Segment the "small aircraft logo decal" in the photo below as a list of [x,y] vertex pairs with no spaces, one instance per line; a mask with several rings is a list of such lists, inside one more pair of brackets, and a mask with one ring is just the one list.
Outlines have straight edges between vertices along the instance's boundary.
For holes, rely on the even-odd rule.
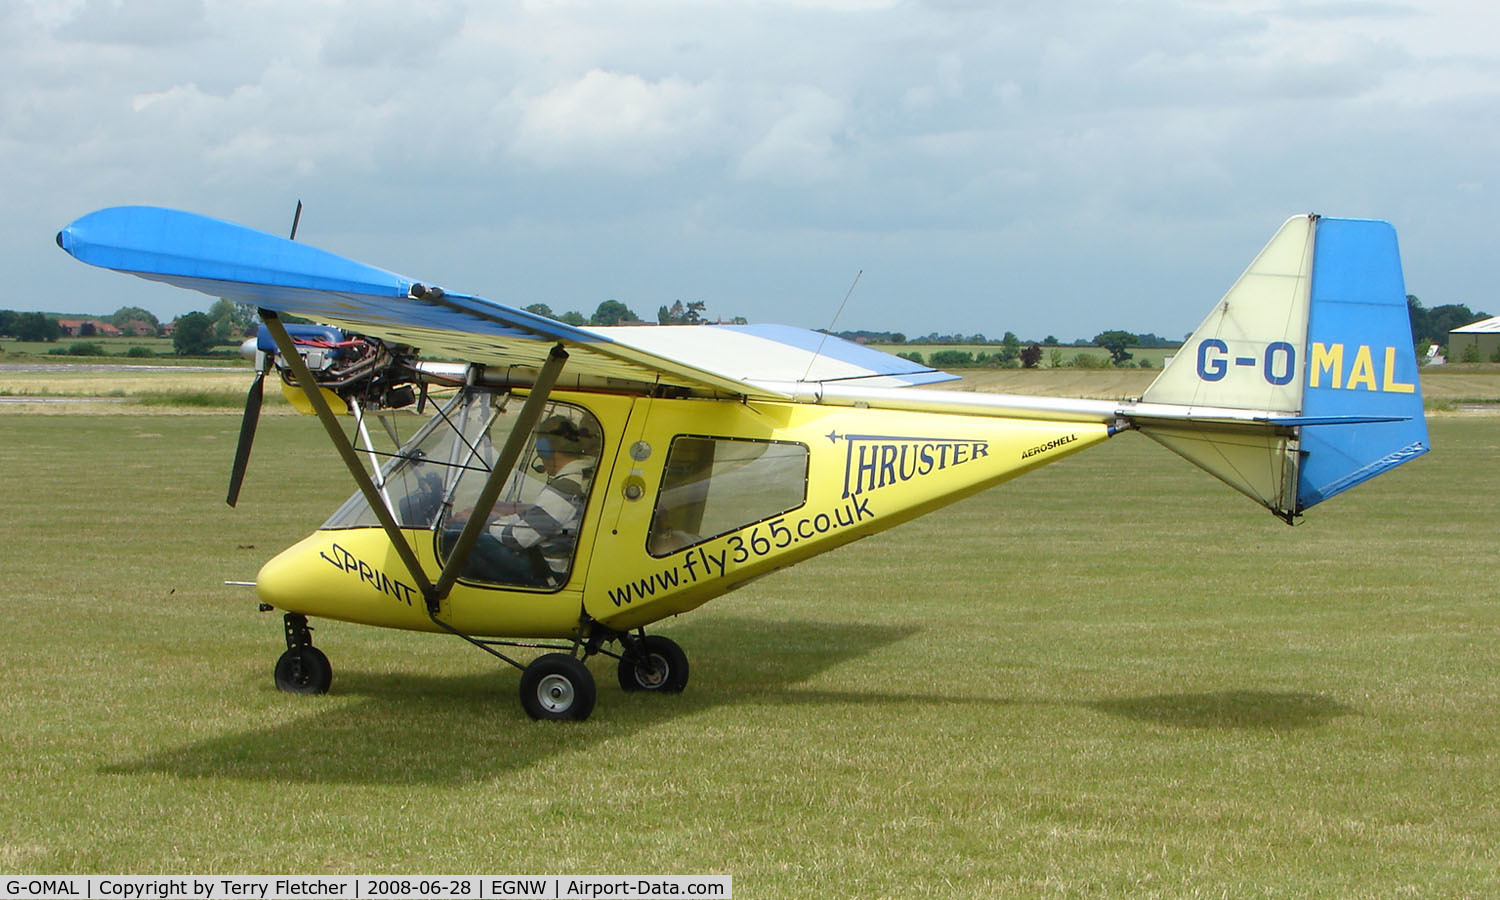
[[914,436],[851,434],[842,435],[832,431],[827,437],[834,443],[841,439],[847,443],[845,475],[842,497],[847,498],[869,491],[909,481],[947,468],[987,457],[989,452],[989,442],[981,440],[959,440]]

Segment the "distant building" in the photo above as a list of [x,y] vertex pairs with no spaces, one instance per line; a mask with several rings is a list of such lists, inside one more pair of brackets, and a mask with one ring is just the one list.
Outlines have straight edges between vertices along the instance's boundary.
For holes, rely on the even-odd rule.
[[[1464,361],[1465,353],[1470,346],[1476,347],[1479,361],[1489,362],[1500,352],[1500,317],[1495,317],[1453,329],[1449,334],[1447,361],[1454,363]],[[1471,360],[1474,354],[1470,352]]]
[[121,332],[126,335],[140,337],[154,336],[157,332],[157,326],[153,325],[151,322],[139,319],[133,319],[121,323]]
[[86,320],[59,320],[58,324],[64,336],[73,337],[116,337],[122,334],[121,330],[112,324],[99,320],[90,319]]

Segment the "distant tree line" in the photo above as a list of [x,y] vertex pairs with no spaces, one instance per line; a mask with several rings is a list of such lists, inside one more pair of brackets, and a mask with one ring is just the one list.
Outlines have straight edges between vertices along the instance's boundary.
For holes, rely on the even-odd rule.
[[[993,368],[1036,368],[1040,366],[1044,352],[1041,344],[1034,342],[1024,345],[1013,332],[1007,332],[998,343],[997,353],[990,353],[951,349],[932,352],[924,362],[921,352],[912,351],[897,353],[899,357],[938,368],[986,367]],[[1131,363],[1132,355],[1127,348],[1153,346],[1145,341],[1149,338],[1159,340],[1155,335],[1139,335],[1119,329],[1098,333],[1091,341],[1079,342],[1080,346],[1101,347],[1109,353],[1108,361],[1087,353],[1078,353],[1070,360],[1065,359],[1056,342],[1051,346],[1049,363],[1054,368],[1066,366],[1085,368],[1098,368],[1102,366],[1151,368],[1150,360]],[[1178,346],[1174,343],[1165,346]]]
[[[623,303],[613,298],[600,303],[592,315],[587,317],[576,311],[555,313],[547,303],[535,303],[524,307],[525,311],[573,326],[608,326],[646,324],[636,313]],[[672,305],[661,305],[657,312],[657,325],[689,325],[706,324],[710,321],[706,316],[706,301],[685,302],[676,299]],[[747,324],[748,320],[741,316],[737,316],[730,320],[730,324]]]
[[[926,335],[910,338],[902,332],[859,330],[847,330],[827,333],[854,342],[870,344],[889,344],[958,345],[971,346],[976,345],[1005,344],[1015,339],[1014,333],[1008,332],[1002,338],[990,338],[983,334],[943,333],[933,332]],[[1170,348],[1179,346],[1183,341],[1165,338],[1153,333],[1131,333],[1134,341],[1133,346],[1147,348]],[[1065,346],[1054,335],[1048,335],[1040,341],[1025,341],[1045,347]],[[1086,347],[1099,346],[1094,339],[1078,338],[1066,346]]]
[[1424,342],[1444,346],[1448,343],[1449,334],[1452,330],[1492,317],[1486,312],[1472,312],[1466,304],[1446,304],[1427,309],[1415,295],[1407,295],[1408,310],[1414,342],[1420,346]]
[[[1080,353],[1070,362],[1061,355],[1060,347],[1101,347],[1109,353],[1109,366],[1131,365],[1129,348],[1171,348],[1182,343],[1156,334],[1113,329],[1064,345],[1052,334],[1039,341],[1022,341],[1012,331],[995,340],[980,333],[933,333],[913,338],[896,331],[852,330],[825,333],[863,344],[983,345],[996,347],[994,353],[958,350],[933,352],[925,363],[938,367],[987,366],[1032,368],[1040,365],[1044,348],[1050,348],[1052,365],[1093,365],[1100,360]],[[107,317],[96,317],[133,336],[156,336],[170,330],[177,355],[203,355],[216,346],[235,343],[254,332],[259,323],[251,307],[221,298],[205,312],[190,312],[172,321],[170,329],[149,311],[139,307],[123,307]],[[1489,313],[1472,311],[1466,304],[1446,304],[1427,309],[1416,295],[1406,296],[1414,343],[1423,350],[1431,344],[1446,345],[1450,330],[1488,318]],[[602,301],[588,317],[574,310],[556,314],[547,303],[535,303],[525,307],[528,312],[571,325],[613,326],[645,323],[631,308],[616,299]],[[64,335],[56,315],[0,309],[0,336],[31,342],[55,342]],[[677,301],[659,306],[655,320],[661,325],[692,325],[709,323],[705,301]],[[896,355],[921,361],[921,353],[905,352]],[[746,318],[737,315],[728,321],[734,324],[747,324]]]
[[56,320],[38,312],[18,312],[10,310],[0,310],[0,336],[7,336],[21,341],[34,342],[54,342],[63,334]]
[[[140,307],[123,307],[109,316],[78,316],[83,321],[105,322],[118,328],[125,337],[159,337],[165,332],[171,331],[175,353],[179,355],[201,355],[222,344],[234,344],[253,333],[258,324],[254,311],[244,305],[220,298],[205,312],[191,312],[177,318],[167,327],[154,314]],[[65,335],[58,319],[72,317],[0,309],[0,335],[28,342],[56,342]],[[80,343],[63,350],[49,352],[71,355],[104,355],[102,344]],[[152,355],[147,348],[131,348],[135,356]],[[78,336],[91,336],[86,332]]]

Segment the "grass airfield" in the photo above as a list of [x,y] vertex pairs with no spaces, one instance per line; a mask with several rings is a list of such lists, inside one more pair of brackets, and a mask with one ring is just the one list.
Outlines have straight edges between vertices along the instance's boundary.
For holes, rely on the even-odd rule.
[[257,613],[252,593],[219,582],[252,578],[261,562],[317,525],[353,490],[311,419],[266,417],[238,511],[221,503],[238,421],[235,413],[161,414],[132,409],[127,415],[0,415],[0,598],[5,610],[0,656],[9,679],[0,749],[0,868],[9,873],[734,874],[739,897],[1485,897],[1500,894],[1500,606],[1487,564],[1500,553],[1492,500],[1500,491],[1500,419],[1482,414],[1433,416],[1430,455],[1317,508],[1293,529],[1140,436],[1129,435],[917,521],[762,580],[660,628],[688,649],[693,683],[677,698],[622,694],[610,660],[594,660],[600,702],[589,722],[562,726],[528,721],[515,699],[518,675],[453,639],[317,621],[315,639],[334,662],[333,692],[320,698],[278,694],[270,670],[283,645],[279,615]]

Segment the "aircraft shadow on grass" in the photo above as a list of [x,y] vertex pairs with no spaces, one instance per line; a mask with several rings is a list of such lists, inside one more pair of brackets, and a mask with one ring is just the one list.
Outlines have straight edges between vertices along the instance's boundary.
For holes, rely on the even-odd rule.
[[[102,768],[106,774],[167,774],[185,778],[222,778],[303,783],[360,784],[394,783],[461,784],[486,779],[667,721],[725,705],[787,706],[868,704],[1053,705],[1081,707],[1141,722],[1181,727],[1279,730],[1312,727],[1354,710],[1319,694],[1245,691],[1145,696],[1088,702],[791,688],[828,669],[918,634],[918,627],[824,622],[772,622],[721,617],[687,624],[673,633],[689,647],[699,647],[703,665],[717,669],[713,678],[699,678],[683,695],[626,695],[615,698],[610,712],[586,722],[563,725],[531,722],[511,701],[517,677],[501,668],[482,674],[448,677],[372,673],[347,667],[338,674],[332,697],[287,698],[288,703],[307,702],[318,710],[289,723],[221,736]],[[614,691],[612,670],[596,664],[594,672],[602,691]],[[360,703],[338,702],[351,697],[366,698]]]
[[[587,723],[533,723],[513,702],[518,676],[502,667],[485,674],[451,677],[374,674],[347,666],[336,675],[334,693],[328,697],[286,698],[289,703],[310,701],[319,711],[277,726],[220,736],[104,768],[107,774],[167,774],[187,778],[221,778],[309,783],[369,783],[461,784],[488,778],[677,718],[728,704],[770,705],[805,702],[788,688],[825,670],[902,640],[920,630],[914,627],[843,623],[754,621],[720,617],[673,631],[689,649],[700,647],[701,667],[717,670],[713,678],[699,677],[682,695],[620,695]],[[613,667],[592,666],[602,692],[616,692]],[[368,698],[330,708],[341,698]]]
[[1337,717],[1353,713],[1355,709],[1324,695],[1302,692],[1222,691],[1202,693],[1167,694],[1096,701],[1086,705],[1098,711],[1138,721],[1183,728],[1216,728],[1288,730],[1318,726]]

